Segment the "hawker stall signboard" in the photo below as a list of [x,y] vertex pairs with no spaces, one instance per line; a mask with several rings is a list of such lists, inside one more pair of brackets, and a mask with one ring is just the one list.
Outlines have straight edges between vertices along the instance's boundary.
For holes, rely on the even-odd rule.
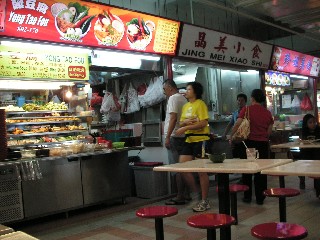
[[1,0],[0,10],[5,8],[5,20],[0,22],[0,35],[29,39],[43,40],[47,41],[90,46],[102,47],[125,50],[129,50],[161,54],[174,55],[175,53],[180,23],[178,22],[149,15],[108,6],[89,2],[66,0]]
[[189,58],[194,58],[209,61],[239,65],[264,69],[268,68],[273,46],[259,42],[250,40],[227,34],[190,25],[184,24],[179,51],[179,56]]
[[31,50],[0,46],[0,77],[6,77],[38,79],[42,79],[85,80],[89,80],[89,71],[88,54],[84,54],[57,52],[58,51],[53,52],[33,49]]
[[282,72],[268,71],[266,71],[265,74],[265,82],[267,85],[276,86],[281,86],[285,87],[286,86],[290,86],[291,84],[290,79],[290,75]]
[[318,58],[308,55],[290,50],[281,47],[275,46],[272,58],[271,64],[271,68],[274,70],[303,75],[308,76],[318,76],[320,67],[320,58]]

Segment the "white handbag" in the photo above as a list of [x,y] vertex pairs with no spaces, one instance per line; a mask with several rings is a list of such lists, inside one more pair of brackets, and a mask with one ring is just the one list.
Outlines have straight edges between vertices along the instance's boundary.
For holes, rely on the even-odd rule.
[[247,139],[250,133],[250,126],[249,111],[249,107],[246,107],[246,110],[245,115],[239,127],[236,132],[233,136],[232,138],[233,140],[242,141]]

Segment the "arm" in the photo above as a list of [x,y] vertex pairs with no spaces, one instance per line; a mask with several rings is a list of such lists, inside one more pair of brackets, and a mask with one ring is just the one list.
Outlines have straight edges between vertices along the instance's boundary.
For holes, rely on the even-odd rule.
[[233,128],[232,127],[231,138],[232,140],[232,137],[236,132],[238,129],[240,125],[243,120],[242,118],[238,118]]
[[224,139],[232,127],[233,124],[232,121],[230,121],[227,126],[224,132],[223,137]]
[[177,136],[178,135],[184,134],[187,130],[196,130],[201,129],[207,126],[208,124],[208,119],[206,119],[195,123],[196,124],[188,125],[184,126],[179,128],[176,132]]
[[195,124],[197,122],[197,118],[193,117],[194,118],[190,118],[184,119],[185,120],[179,122],[180,127],[182,127]]
[[171,112],[170,115],[170,117],[168,129],[165,141],[165,146],[166,148],[170,148],[170,138],[173,131],[176,125],[177,119],[177,113]]

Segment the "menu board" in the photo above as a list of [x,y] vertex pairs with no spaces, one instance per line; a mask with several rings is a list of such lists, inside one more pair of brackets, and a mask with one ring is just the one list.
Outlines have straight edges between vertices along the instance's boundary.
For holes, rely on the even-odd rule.
[[88,54],[82,53],[79,54],[75,53],[54,52],[48,51],[20,49],[3,46],[0,46],[0,77],[7,77],[39,79],[84,80],[89,80],[89,71]]
[[182,34],[179,51],[179,56],[189,58],[193,58],[202,60],[226,63],[230,64],[239,65],[257,68],[266,69],[269,67],[270,58],[272,53],[272,45],[266,44],[264,43],[246,39],[224,33],[203,28],[186,24],[184,24]]
[[161,18],[154,16],[90,2],[66,0],[3,0],[0,2],[5,2],[5,21],[3,24],[3,30],[0,35],[30,39],[43,40],[47,41],[98,47],[115,49],[128,50],[152,53],[171,55],[175,54],[180,23],[176,21]]
[[267,71],[266,73],[265,71],[265,82],[267,85],[278,86],[290,86],[291,82],[290,83],[290,78],[289,74],[284,73],[280,72],[271,71]]
[[308,76],[318,76],[320,67],[320,59],[312,56],[286,49],[281,47],[275,46],[272,58],[271,67],[274,70],[303,75]]

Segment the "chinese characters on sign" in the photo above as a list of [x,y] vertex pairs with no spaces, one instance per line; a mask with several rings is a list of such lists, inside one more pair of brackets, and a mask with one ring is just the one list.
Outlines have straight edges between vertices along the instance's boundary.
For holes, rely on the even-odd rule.
[[180,26],[180,22],[145,14],[118,8],[111,6],[98,4],[91,1],[57,0],[0,0],[0,36],[18,37],[24,39],[33,39],[41,41],[59,42],[66,44],[90,46],[105,48],[163,54],[175,55]]
[[12,48],[1,46],[0,49],[0,77],[34,78],[51,79],[89,80],[89,74],[88,55],[86,54],[59,53],[46,51],[45,53],[35,50],[30,50]]
[[265,69],[269,68],[269,62],[272,51],[272,46],[267,44],[250,40],[227,34],[194,26],[186,24],[184,24],[183,29],[179,52],[179,56],[184,57],[201,59],[204,60],[221,62],[239,65],[248,66]]
[[312,56],[286,49],[281,47],[275,46],[272,58],[271,67],[274,70],[282,71],[292,73],[304,75],[309,76],[318,76],[319,72],[320,64],[320,59]]

